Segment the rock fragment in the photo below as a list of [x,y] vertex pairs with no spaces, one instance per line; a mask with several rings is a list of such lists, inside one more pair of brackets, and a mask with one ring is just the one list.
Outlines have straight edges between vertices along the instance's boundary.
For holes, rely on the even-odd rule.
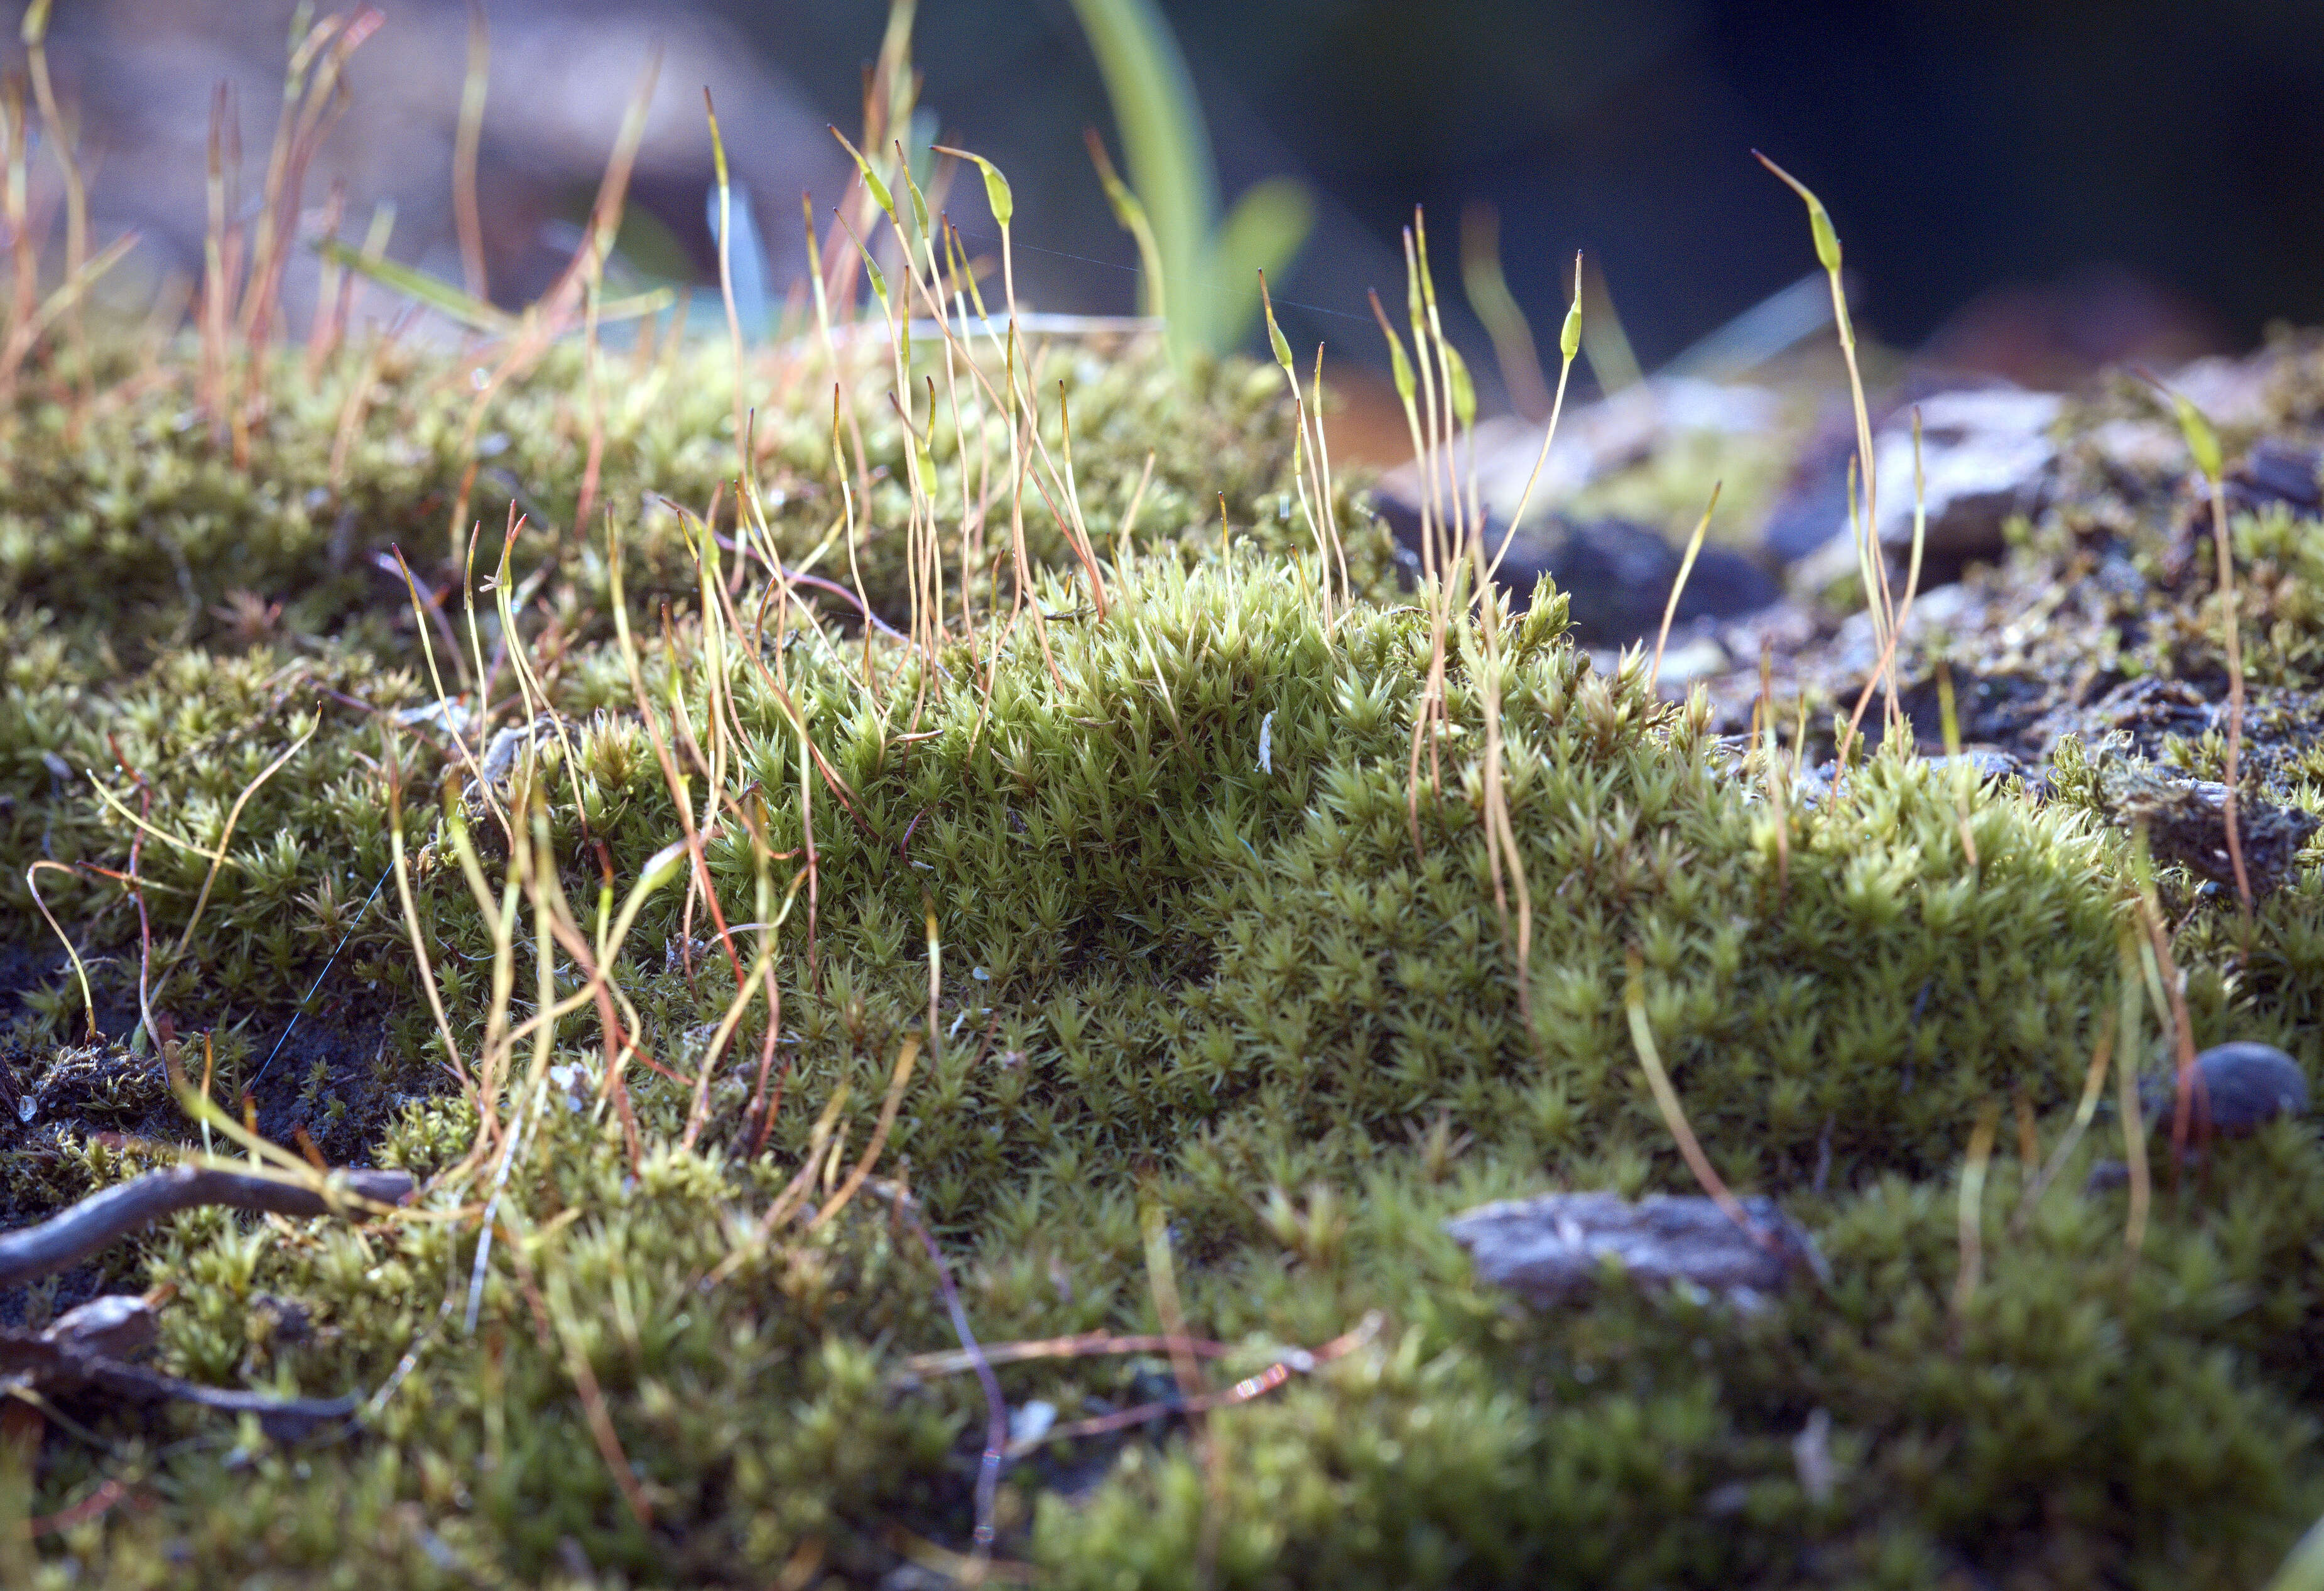
[[[2190,1108],[2195,1133],[2233,1137],[2248,1136],[2279,1116],[2304,1116],[2310,1101],[2305,1073],[2290,1054],[2273,1045],[2250,1041],[2236,1041],[2212,1046],[2197,1056],[2190,1081]],[[2150,1127],[2171,1123],[2176,1113],[2176,1072],[2162,1072],[2144,1079],[2141,1088],[2141,1107]]]
[[[2123,827],[2144,826],[2156,861],[2182,864],[2199,876],[2227,886],[2236,882],[2226,825],[2226,786],[2219,783],[2184,778],[2151,767],[2111,769],[2102,782],[2099,796],[2112,820]],[[2237,803],[2237,837],[2254,897],[2264,897],[2289,880],[2296,868],[2298,856],[2319,826],[2318,818],[2297,807],[2281,806],[2246,795]]]
[[[1683,562],[1681,551],[1653,528],[1616,518],[1574,520],[1557,516],[1532,519],[1511,538],[1506,521],[1488,514],[1483,533],[1488,548],[1498,552],[1507,540],[1496,581],[1522,611],[1540,577],[1547,575],[1568,598],[1571,634],[1584,646],[1617,648],[1655,637]],[[1748,556],[1729,548],[1706,545],[1690,575],[1673,619],[1681,630],[1697,621],[1732,619],[1766,609],[1782,594],[1775,580]],[[1417,569],[1423,522],[1417,508],[1382,491],[1373,501]]]
[[2324,482],[2319,482],[2319,467],[2324,467],[2324,450],[2280,437],[2266,437],[2255,443],[2242,465],[2227,477],[2226,483],[2230,509],[2249,513],[2281,505],[2298,516],[2313,517],[2324,510]]
[[[2059,448],[2051,435],[2063,407],[2058,395],[2000,387],[1939,391],[1922,400],[1922,464],[1925,474],[1924,587],[1955,579],[1969,562],[1997,558],[2005,549],[2003,529],[2012,515],[2038,513],[2053,482]],[[1906,556],[1912,544],[1914,512],[1914,463],[1911,412],[1900,409],[1874,440],[1878,471],[1877,535],[1893,558]],[[1856,568],[1844,488],[1812,554],[1795,576],[1813,585],[1846,576]],[[1806,552],[1804,529],[1785,520],[1787,542],[1770,550],[1797,558]]]
[[109,1294],[99,1296],[65,1313],[39,1334],[42,1342],[88,1351],[115,1359],[128,1359],[151,1347],[158,1338],[158,1312],[140,1295]]
[[1825,1265],[1812,1238],[1766,1196],[1739,1200],[1755,1230],[1746,1233],[1714,1200],[1705,1197],[1651,1195],[1635,1204],[1610,1191],[1547,1195],[1480,1205],[1449,1219],[1445,1229],[1469,1252],[1480,1279],[1515,1292],[1539,1308],[1585,1296],[1602,1284],[1610,1263],[1643,1286],[1689,1284],[1751,1309],[1783,1289],[1799,1269],[1826,1274]]

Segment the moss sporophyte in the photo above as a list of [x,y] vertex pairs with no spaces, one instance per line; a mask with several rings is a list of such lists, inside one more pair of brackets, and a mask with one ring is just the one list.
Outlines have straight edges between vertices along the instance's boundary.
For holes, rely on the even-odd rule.
[[[1274,329],[1272,364],[1168,351],[1152,331],[1028,331],[1009,280],[976,276],[941,216],[982,195],[1010,226],[1005,178],[944,189],[909,149],[908,28],[890,32],[851,189],[799,318],[771,344],[685,336],[671,308],[616,319],[596,227],[557,294],[456,346],[338,323],[286,348],[252,225],[223,214],[194,326],[50,315],[14,371],[0,502],[0,808],[15,1023],[0,1064],[11,1226],[189,1154],[297,1182],[318,1163],[409,1173],[412,1203],[309,1219],[192,1209],[0,1301],[23,1335],[96,1293],[146,1296],[157,1375],[356,1411],[300,1443],[194,1405],[48,1392],[0,1428],[0,1577],[14,1584],[904,1584],[909,1574],[1074,1585],[2255,1585],[2324,1508],[2316,1250],[2324,1160],[2300,1115],[2170,1148],[2177,1059],[2231,1040],[2277,1045],[2311,1085],[2324,1057],[2324,887],[2314,849],[2324,579],[2312,520],[2227,511],[2235,602],[2172,500],[2068,491],[1980,587],[1986,626],[1935,635],[1869,549],[1861,601],[1895,602],[1853,675],[1762,703],[1757,734],[1640,648],[1592,662],[1554,584],[1508,592],[1465,465],[1475,387],[1443,334],[1422,227],[1392,361],[1434,490],[1417,581],[1329,451],[1330,383]],[[1807,1230],[1829,1268],[1747,1311],[1702,1289],[1603,1283],[1540,1310],[1480,1279],[1444,1222],[1480,1203],[1557,1191],[1694,1195],[1709,1183]],[[2223,619],[2239,624],[2241,845],[2291,834],[2243,903],[2155,835],[2227,763],[2226,727],[2079,718],[2036,776],[1979,779],[1913,744],[1941,658],[1963,739],[1990,740],[2011,667],[2076,685],[2075,713],[2141,679],[2227,701]],[[2277,434],[2319,425],[2324,358],[2299,342],[2270,354]],[[299,58],[286,161],[358,36],[326,22]],[[2068,423],[2093,428],[2152,398],[2120,389]]]

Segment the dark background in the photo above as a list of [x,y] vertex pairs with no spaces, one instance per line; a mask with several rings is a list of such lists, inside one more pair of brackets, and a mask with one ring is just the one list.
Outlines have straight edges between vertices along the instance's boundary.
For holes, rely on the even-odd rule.
[[[1500,211],[1508,277],[1539,335],[1554,332],[1576,248],[1596,260],[1639,359],[1649,369],[1815,267],[1802,206],[1749,158],[1760,147],[1823,194],[1847,249],[1859,324],[1898,349],[1938,348],[1999,370],[2009,349],[2048,348],[2052,370],[2249,346],[2271,321],[2324,322],[2324,0],[1861,0],[1838,6],[1722,0],[1163,0],[1207,113],[1226,200],[1268,175],[1300,176],[1322,199],[1318,231],[1277,289],[1296,342],[1329,338],[1341,363],[1379,355],[1362,294],[1401,290],[1397,229],[1425,203],[1443,282],[1452,283],[1461,208],[1482,198]],[[485,0],[495,41],[481,185],[494,296],[520,304],[562,269],[638,69],[661,40],[665,71],[633,197],[660,225],[661,256],[636,264],[715,277],[703,202],[710,168],[699,94],[714,79],[741,178],[756,195],[779,287],[800,268],[798,192],[835,201],[847,166],[823,126],[861,127],[859,70],[879,48],[889,0]],[[237,85],[247,163],[263,160],[279,94],[288,0],[63,0],[54,21],[60,79],[84,119],[101,225],[139,228],[155,269],[198,274],[204,219],[203,166],[212,85]],[[997,160],[1017,189],[1019,281],[1037,308],[1118,312],[1136,302],[1135,249],[1108,212],[1079,133],[1112,124],[1102,85],[1069,0],[920,0],[916,55],[945,135]],[[394,255],[456,278],[448,171],[466,40],[466,0],[375,0],[388,21],[352,67],[355,102],[304,201],[344,179],[354,234],[380,197],[399,202]],[[988,227],[972,182],[955,190],[955,218]],[[1473,325],[1457,331],[1489,382],[1493,365]]]
[[[2168,318],[2181,337],[2218,348],[2249,345],[2273,320],[2324,320],[2324,5],[2264,0],[1864,0],[1840,7],[1707,0],[1164,0],[1210,115],[1227,197],[1275,170],[1307,177],[1326,199],[1323,221],[1285,294],[1341,314],[1361,311],[1363,287],[1399,288],[1395,237],[1415,201],[1428,205],[1448,260],[1461,205],[1483,196],[1500,209],[1508,275],[1538,331],[1554,327],[1563,299],[1557,271],[1577,247],[1597,256],[1637,353],[1648,368],[1815,265],[1802,209],[1748,154],[1762,147],[1822,193],[1846,245],[1861,322],[1895,345],[1917,346],[1978,296],[2010,287],[2043,287],[2029,312],[2070,323],[2051,334],[2104,342],[2123,329],[2070,324],[2112,309]],[[1130,302],[1132,249],[1113,227],[1075,138],[1082,124],[1109,125],[1102,85],[1065,0],[991,5],[926,0],[918,33],[926,94],[950,132],[998,159],[1018,181],[1020,240],[1109,262],[1114,270],[1050,258],[1033,266],[1053,293],[1113,308]],[[854,122],[858,63],[876,47],[885,0],[724,0],[725,14],[835,121]],[[1310,311],[1306,331],[1370,354],[1363,326]]]

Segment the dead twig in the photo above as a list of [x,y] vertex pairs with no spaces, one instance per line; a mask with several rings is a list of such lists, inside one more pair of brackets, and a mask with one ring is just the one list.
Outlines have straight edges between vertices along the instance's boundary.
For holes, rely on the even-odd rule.
[[[272,1439],[294,1443],[355,1415],[361,1400],[352,1393],[335,1399],[280,1398],[253,1392],[204,1386],[124,1362],[123,1356],[150,1347],[156,1334],[152,1304],[135,1297],[109,1295],[71,1311],[42,1332],[0,1328],[0,1392],[44,1406],[43,1399],[94,1389],[129,1402],[182,1402],[231,1415],[254,1415]],[[415,1180],[401,1171],[346,1171],[316,1185],[185,1163],[169,1171],[152,1172],[86,1199],[38,1226],[0,1235],[0,1290],[67,1268],[165,1215],[197,1206],[220,1206],[296,1217],[353,1213],[361,1208],[391,1208],[410,1195]],[[60,1528],[79,1517],[93,1517],[118,1498],[118,1488],[53,1519],[46,1528]]]
[[986,1441],[980,1458],[975,1494],[976,1520],[973,1535],[974,1560],[981,1565],[989,1563],[997,1534],[995,1519],[1000,1475],[1008,1447],[1008,1408],[989,1359],[974,1335],[939,1244],[920,1218],[910,1193],[884,1184],[880,1191],[890,1195],[893,1210],[917,1235],[936,1270],[941,1293],[961,1346],[960,1354],[979,1378],[987,1403]]
[[332,1399],[280,1398],[256,1393],[204,1386],[120,1361],[99,1350],[84,1334],[55,1329],[38,1334],[0,1328],[0,1383],[47,1396],[94,1389],[135,1402],[185,1402],[223,1413],[255,1415],[265,1432],[275,1440],[292,1443],[355,1414],[360,1401],[353,1393]]
[[355,1171],[341,1173],[337,1190],[316,1190],[272,1178],[183,1164],[171,1170],[149,1173],[84,1200],[36,1226],[0,1234],[0,1290],[74,1265],[156,1219],[186,1209],[214,1205],[298,1218],[346,1212],[370,1206],[392,1206],[410,1195],[415,1184],[411,1175],[399,1171]]
[[[989,1364],[997,1365],[1056,1357],[1104,1356],[1167,1352],[1176,1345],[1196,1356],[1223,1357],[1233,1350],[1231,1345],[1213,1340],[1152,1335],[1119,1335],[1099,1331],[1058,1338],[985,1346],[981,1354]],[[942,1350],[910,1356],[902,1362],[900,1374],[915,1379],[950,1375],[974,1368],[975,1358],[964,1350]]]
[[1227,1388],[1192,1399],[1176,1399],[1142,1404],[1111,1413],[1053,1426],[1039,1435],[1009,1444],[1004,1456],[1013,1459],[1046,1443],[1102,1434],[1179,1414],[1189,1414],[1250,1402],[1278,1388],[1295,1374],[1307,1374],[1366,1345],[1377,1336],[1385,1320],[1379,1311],[1371,1311],[1351,1331],[1313,1350],[1292,1349],[1271,1363],[1266,1369]]

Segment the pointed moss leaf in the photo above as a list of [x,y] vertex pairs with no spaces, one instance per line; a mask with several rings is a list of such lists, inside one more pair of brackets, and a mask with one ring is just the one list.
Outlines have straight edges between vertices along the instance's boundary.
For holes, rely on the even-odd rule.
[[990,209],[997,225],[1004,228],[1009,227],[1013,213],[1013,196],[1007,179],[989,160],[966,151],[946,146],[933,146],[936,152],[973,161],[980,170],[983,177]]
[[2215,429],[2197,406],[2186,397],[2174,392],[2171,396],[2185,442],[2199,469],[2208,480],[2215,485],[2220,482],[2223,473],[2222,450]]

